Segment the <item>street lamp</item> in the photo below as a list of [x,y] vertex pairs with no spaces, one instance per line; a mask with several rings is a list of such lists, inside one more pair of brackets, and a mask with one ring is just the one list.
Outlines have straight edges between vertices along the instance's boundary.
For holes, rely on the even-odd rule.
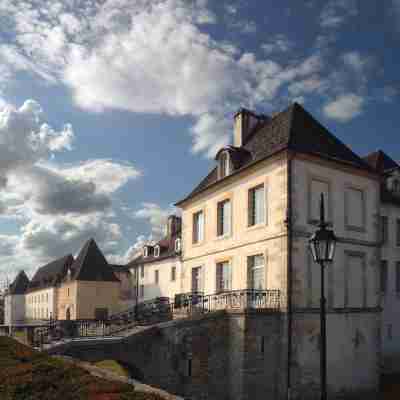
[[321,391],[321,400],[327,400],[326,375],[326,310],[325,287],[324,273],[325,271],[325,264],[332,263],[334,257],[337,239],[333,231],[334,230],[327,229],[327,223],[325,222],[324,201],[324,197],[321,192],[320,211],[320,220],[319,227],[309,240],[309,247],[314,261],[320,265],[321,269],[321,288],[320,311],[320,341],[321,345],[320,352],[320,369]]

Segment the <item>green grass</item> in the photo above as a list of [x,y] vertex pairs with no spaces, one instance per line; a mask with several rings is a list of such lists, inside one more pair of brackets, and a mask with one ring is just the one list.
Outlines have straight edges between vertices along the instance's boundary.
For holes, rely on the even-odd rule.
[[105,360],[98,362],[94,363],[95,366],[109,371],[123,377],[129,378],[129,373],[121,364],[114,360]]
[[126,400],[162,400],[159,396],[147,393],[135,392],[133,386],[121,383],[108,381],[90,375],[87,371],[34,350],[8,337],[0,337],[0,400],[7,400]]

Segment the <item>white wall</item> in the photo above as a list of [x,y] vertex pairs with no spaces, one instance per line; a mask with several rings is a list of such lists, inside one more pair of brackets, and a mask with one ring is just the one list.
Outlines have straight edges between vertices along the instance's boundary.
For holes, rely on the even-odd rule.
[[18,322],[22,322],[25,318],[25,295],[6,295],[5,298],[5,325],[14,324]]
[[56,303],[56,288],[52,287],[30,292],[26,295],[26,315],[27,319],[49,319],[51,314],[56,319],[56,312],[57,308]]
[[[175,294],[181,293],[181,284],[182,264],[179,257],[175,257],[144,264],[144,278],[141,274],[141,267],[138,268],[138,291],[142,284],[144,288],[144,297],[138,297],[139,302],[156,298],[157,297],[168,297],[174,299]],[[176,267],[176,276],[174,281],[171,280],[171,271],[172,267]],[[159,271],[159,280],[158,285],[155,281],[155,270]],[[132,275],[135,272],[131,271]]]
[[383,310],[381,330],[382,334],[382,342],[383,364],[385,369],[389,372],[400,372],[400,319],[398,315],[400,308],[400,292],[396,292],[396,263],[400,261],[400,247],[397,246],[396,239],[396,221],[400,216],[400,208],[393,205],[383,204],[381,210],[381,215],[388,217],[388,241],[382,246],[381,253],[381,259],[388,261],[388,278],[386,284],[386,292],[382,294],[382,304]]

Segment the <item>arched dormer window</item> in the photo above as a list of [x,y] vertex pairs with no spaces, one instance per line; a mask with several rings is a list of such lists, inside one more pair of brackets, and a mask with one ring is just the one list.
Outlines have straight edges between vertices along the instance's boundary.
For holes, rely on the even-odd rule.
[[175,241],[175,251],[176,253],[180,253],[181,251],[181,239],[179,238],[178,237]]
[[144,258],[148,257],[149,253],[149,248],[148,246],[144,246],[143,251],[143,256]]
[[222,151],[218,158],[218,173],[219,179],[221,179],[229,175],[230,173],[230,156],[228,151]]
[[154,257],[159,257],[160,255],[160,247],[161,246],[157,245],[154,247]]

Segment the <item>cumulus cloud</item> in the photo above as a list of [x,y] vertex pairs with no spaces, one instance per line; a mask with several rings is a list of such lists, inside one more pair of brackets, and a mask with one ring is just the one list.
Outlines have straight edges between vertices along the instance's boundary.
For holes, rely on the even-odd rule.
[[[29,70],[50,82],[64,83],[70,88],[77,105],[87,110],[98,111],[115,108],[140,113],[152,113],[191,116],[194,121],[192,132],[194,151],[214,156],[217,146],[227,143],[226,137],[231,134],[227,124],[218,124],[219,131],[213,130],[216,124],[209,122],[220,120],[231,114],[241,106],[250,107],[263,103],[264,108],[272,108],[273,98],[284,85],[304,74],[303,64],[316,57],[311,57],[284,65],[272,61],[259,59],[252,53],[242,53],[229,42],[218,42],[200,29],[204,23],[216,23],[216,17],[207,6],[207,1],[159,0],[109,0],[99,3],[89,2],[74,8],[67,2],[55,2],[44,0],[31,9],[17,3],[6,1],[7,5],[0,9],[0,16],[12,26],[15,33],[14,42],[0,50],[0,61],[7,60],[8,68]],[[250,21],[235,20],[239,28],[246,33],[255,32],[256,26]],[[283,50],[289,44],[277,35],[277,46]]]
[[320,23],[321,27],[326,28],[338,28],[350,18],[355,16],[358,14],[358,10],[356,0],[331,0],[326,3],[321,12],[320,17]]
[[265,43],[261,46],[262,49],[266,54],[277,53],[277,52],[284,53],[288,52],[294,45],[285,35],[281,34],[276,34],[272,39]]
[[71,148],[74,135],[71,125],[67,124],[58,132],[46,123],[41,123],[41,118],[42,110],[40,104],[33,100],[27,100],[20,108],[16,108],[10,105],[5,106],[0,112],[0,174],[4,174],[11,169],[28,166],[33,164],[42,158],[46,157],[52,152],[60,151]]
[[157,204],[153,203],[143,203],[142,208],[134,212],[133,216],[135,218],[147,220],[150,224],[152,237],[155,239],[160,238],[165,233],[165,229],[168,216],[172,214],[177,214],[178,210],[173,207],[169,207],[165,209]]
[[329,118],[336,120],[339,122],[347,122],[361,114],[364,103],[364,99],[356,94],[348,93],[349,94],[344,94],[338,97],[324,106],[323,109],[324,114]]
[[74,164],[65,165],[48,160],[53,152],[71,150],[74,137],[72,126],[67,124],[59,132],[42,120],[43,111],[39,103],[33,100],[27,100],[19,109],[8,104],[0,113],[0,218],[13,218],[20,225],[20,235],[2,235],[0,249],[0,261],[2,265],[8,265],[14,269],[18,267],[29,269],[70,252],[76,253],[86,240],[93,236],[104,250],[111,254],[117,254],[120,250],[121,231],[119,226],[114,220],[113,194],[130,180],[141,176],[141,172],[130,163],[104,159],[94,159]]

